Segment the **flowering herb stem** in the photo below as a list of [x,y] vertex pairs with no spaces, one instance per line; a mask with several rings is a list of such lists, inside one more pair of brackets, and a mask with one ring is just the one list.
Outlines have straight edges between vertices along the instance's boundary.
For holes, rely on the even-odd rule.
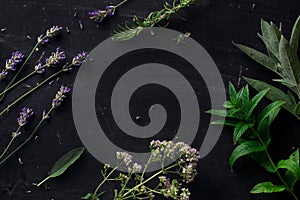
[[104,177],[104,179],[97,187],[94,192],[92,196],[92,200],[96,199],[98,195],[98,191],[100,190],[103,185],[109,178],[118,168],[120,166],[117,166],[113,169],[112,169],[108,175]]
[[118,4],[114,6],[116,8],[122,5],[128,1],[130,0],[124,0]]
[[[150,177],[146,180],[140,183],[126,192],[123,196],[124,197],[126,197],[126,195],[130,194],[130,193],[139,187],[147,183],[152,180],[152,179],[156,177],[164,172],[165,171],[161,170],[160,171],[156,173]],[[164,169],[166,171],[175,167],[179,165],[177,164],[178,163],[174,164]]]
[[10,86],[8,85],[5,90],[0,93],[0,96],[3,95],[18,85],[29,78],[37,72],[34,71],[30,73],[15,83]]
[[27,92],[22,95],[10,104],[0,112],[0,116],[1,116],[6,112],[8,112],[10,108],[27,96],[33,92],[35,91],[46,83],[50,80],[54,78],[60,74],[66,71],[66,68],[69,68],[74,65],[72,64],[68,64],[70,65],[67,65],[57,72],[50,76],[33,88]]
[[[281,182],[283,183],[286,188],[287,191],[293,196],[295,200],[299,200],[295,193],[294,192],[288,185],[278,170],[277,169],[276,173]],[[268,150],[267,150],[267,146],[263,141],[259,135],[258,138],[258,139],[261,144],[266,147],[266,149],[264,151],[266,154],[269,161],[273,168],[276,168],[276,166]]]
[[[1,165],[8,159],[12,156],[24,146],[31,140],[42,124],[47,118],[43,117],[41,119],[30,135],[25,141],[14,150],[8,155],[3,159],[0,161],[0,165]],[[54,109],[55,108],[51,108],[47,113],[46,116],[49,116],[50,114]]]
[[[9,143],[0,156],[0,161],[7,152],[13,143],[13,141],[14,141],[16,137],[12,136],[12,137]],[[18,133],[20,131],[21,127],[20,125],[15,132]]]
[[[2,101],[6,94],[8,88],[13,84],[15,80],[21,72],[24,67],[27,63],[33,54],[36,50],[36,49],[41,43],[41,41],[38,41],[33,48],[21,66],[17,72],[11,80],[4,90],[0,95],[0,102]],[[47,38],[47,36],[45,36],[41,39],[43,40]]]

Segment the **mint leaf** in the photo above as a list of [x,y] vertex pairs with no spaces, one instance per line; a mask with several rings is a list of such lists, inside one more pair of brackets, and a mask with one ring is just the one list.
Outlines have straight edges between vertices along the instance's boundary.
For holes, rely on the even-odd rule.
[[282,185],[281,186],[277,186],[270,182],[262,182],[264,183],[260,183],[256,185],[255,185],[251,191],[251,193],[255,194],[264,193],[268,193],[281,192],[287,189],[286,188],[286,187]]
[[233,139],[234,144],[236,144],[242,135],[250,128],[254,126],[254,124],[247,124],[243,122],[239,122],[236,126],[234,130]]
[[267,149],[258,142],[254,141],[246,141],[235,148],[231,155],[229,159],[229,161],[231,168],[232,168],[237,159],[243,156],[247,155],[251,153],[258,152],[266,150]]

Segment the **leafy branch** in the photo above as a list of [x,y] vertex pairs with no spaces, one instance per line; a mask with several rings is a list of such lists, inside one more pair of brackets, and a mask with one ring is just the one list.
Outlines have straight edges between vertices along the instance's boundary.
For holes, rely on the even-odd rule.
[[[269,193],[287,191],[293,196],[295,200],[299,199],[294,192],[294,187],[297,181],[300,180],[299,153],[299,149],[290,155],[289,159],[285,160],[282,160],[276,165],[271,156],[268,150],[268,147],[271,141],[271,136],[269,130],[272,123],[278,114],[280,110],[285,104],[283,101],[274,101],[263,109],[257,117],[254,113],[254,110],[260,102],[270,91],[270,89],[263,90],[250,99],[248,85],[237,91],[231,83],[229,83],[229,100],[224,103],[224,107],[228,110],[211,110],[206,112],[211,114],[226,117],[226,121],[216,121],[212,124],[224,124],[228,126],[232,126],[234,128],[233,141],[237,146],[233,151],[229,159],[230,165],[232,169],[237,160],[243,156],[248,155],[268,172],[276,173],[282,184],[280,185],[276,185],[270,182],[266,182],[260,183],[254,186],[251,192],[256,194],[261,193]],[[285,176],[281,175],[281,170],[285,170]]]
[[[144,19],[142,20],[140,19],[136,16],[133,17],[133,22],[126,21],[124,26],[119,25],[117,29],[115,31],[114,29],[114,34],[112,38],[115,41],[121,41],[128,40],[136,36],[142,31],[143,31],[143,28],[148,27],[161,26],[162,21],[168,21],[170,17],[174,14],[178,13],[178,11],[184,8],[186,8],[190,6],[196,2],[198,0],[173,0],[173,2],[171,3],[165,2],[165,3],[162,9],[158,11],[152,12]],[[164,26],[168,25],[168,23]]]
[[300,120],[300,62],[297,54],[299,42],[300,24],[300,16],[299,16],[293,28],[291,37],[289,41],[282,35],[282,28],[277,26],[271,22],[271,24],[261,19],[261,28],[262,34],[258,34],[258,35],[265,45],[267,50],[267,55],[250,47],[240,44],[234,44],[238,48],[251,58],[268,69],[277,74],[277,78],[273,79],[274,82],[278,82],[288,88],[287,93],[277,88],[262,81],[246,78],[245,79],[252,87],[258,91],[262,91],[268,88],[270,90],[266,97],[273,101],[281,100],[287,103],[282,107],[287,110]]

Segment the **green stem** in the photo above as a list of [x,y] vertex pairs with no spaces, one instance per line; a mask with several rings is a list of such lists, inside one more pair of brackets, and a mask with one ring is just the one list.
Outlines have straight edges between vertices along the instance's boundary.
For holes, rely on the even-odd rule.
[[[13,155],[25,145],[32,139],[35,134],[46,118],[42,117],[42,118],[37,125],[28,138],[20,145],[8,155],[2,160],[0,161],[0,165],[1,165],[8,159]],[[53,110],[54,108],[52,107],[48,112],[46,115],[46,116],[50,115],[50,114]]]
[[49,176],[43,180],[39,183],[38,182],[37,187],[41,186],[41,185],[49,179],[51,178]]
[[[16,137],[13,136],[10,141],[9,143],[0,156],[0,160],[1,160],[3,156],[4,156],[11,146],[13,142]],[[15,132],[18,133],[21,127],[19,126]]]
[[5,90],[0,93],[0,97],[1,95],[5,95],[5,93],[6,93],[21,83],[36,73],[36,71],[34,71],[30,73],[24,77],[23,78],[12,85],[7,87]]
[[116,5],[115,8],[119,7],[120,6],[127,2],[129,0],[123,0],[123,1]]
[[66,70],[62,69],[61,70],[55,73],[47,78],[42,82],[27,92],[22,95],[10,104],[4,109],[0,112],[0,116],[2,116],[5,112],[9,111],[10,108],[24,98],[39,88],[50,80]]
[[113,169],[112,169],[110,173],[105,177],[104,178],[104,179],[97,187],[94,192],[92,196],[92,200],[94,200],[97,195],[98,192],[102,186],[108,179],[113,173],[115,171],[116,171],[119,166],[117,166]]
[[6,93],[5,92],[13,83],[22,70],[29,60],[35,51],[36,49],[40,44],[40,42],[37,42],[27,57],[24,62],[21,66],[17,72],[11,80],[9,84],[8,84],[4,90],[4,94],[1,93],[0,102],[2,101]]
[[143,185],[150,181],[157,176],[172,168],[177,166],[177,162],[176,164],[174,164],[164,169],[166,170],[162,171],[164,170],[161,170],[153,175],[149,178],[141,183],[137,185],[128,191],[123,195],[123,199],[125,197],[137,188],[138,188]]
[[[291,188],[290,189],[288,185],[278,170],[276,170],[276,173],[281,182],[282,182],[289,193],[293,196],[295,200],[299,200],[299,199]],[[275,165],[273,160],[267,149],[267,145],[265,145],[263,141],[260,137],[259,135],[258,138],[260,142],[265,148],[266,149],[265,152],[267,156],[270,163],[275,170],[277,168],[276,165]]]

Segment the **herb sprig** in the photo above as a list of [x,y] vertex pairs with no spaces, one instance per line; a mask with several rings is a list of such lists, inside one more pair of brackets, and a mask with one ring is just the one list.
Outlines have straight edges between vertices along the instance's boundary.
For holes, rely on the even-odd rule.
[[[105,193],[100,191],[104,184],[109,181],[115,181],[120,184],[120,187],[114,190],[114,200],[137,199],[148,199],[152,200],[156,196],[162,196],[166,198],[177,200],[188,200],[190,196],[190,192],[183,184],[193,181],[197,173],[197,163],[200,157],[197,150],[182,142],[175,143],[171,141],[151,141],[150,147],[151,153],[147,163],[143,166],[133,162],[133,157],[129,154],[125,152],[117,152],[116,154],[119,164],[111,170],[109,165],[105,164],[102,174],[104,179],[99,184],[93,193],[86,194],[82,199],[89,200],[99,200],[101,196]],[[148,167],[154,163],[159,164],[162,168],[152,175],[148,177],[146,174]],[[119,169],[124,167],[128,169],[128,173],[118,173],[120,174],[114,178],[114,173]],[[168,159],[173,159],[178,157],[178,160],[168,166],[165,165]],[[157,183],[156,187],[149,186],[149,182]],[[179,178],[172,178],[166,177],[170,174],[175,176],[179,176]]]
[[251,58],[273,72],[278,76],[272,80],[282,84],[289,89],[285,92],[278,88],[259,80],[248,78],[244,79],[254,88],[258,91],[262,91],[268,88],[270,90],[266,96],[269,100],[275,101],[280,100],[286,102],[283,108],[293,114],[296,118],[300,120],[300,63],[297,51],[298,51],[300,27],[300,16],[299,16],[293,28],[290,40],[287,40],[282,33],[282,27],[277,27],[273,22],[269,23],[261,19],[261,28],[262,34],[258,34],[258,35],[265,45],[267,50],[267,55],[261,52],[247,46],[240,44],[235,44],[238,48]]
[[[178,11],[184,8],[186,8],[190,6],[196,2],[198,0],[173,0],[173,2],[171,3],[165,2],[165,3],[162,9],[154,12],[152,12],[144,19],[142,20],[138,18],[140,17],[134,16],[133,18],[133,22],[126,21],[124,26],[119,25],[117,29],[115,31],[114,29],[114,34],[112,38],[115,41],[123,41],[128,40],[139,34],[143,29],[143,28],[147,27],[162,26],[161,22],[166,21],[168,21],[170,17],[174,14],[178,13]],[[168,26],[168,22],[164,25],[164,26]]]
[[[297,181],[300,180],[299,153],[299,149],[292,153],[288,159],[279,161],[276,165],[267,149],[271,141],[270,126],[278,114],[280,110],[285,104],[283,101],[274,101],[262,110],[258,116],[253,113],[255,109],[265,95],[266,96],[270,91],[270,89],[263,90],[257,94],[252,98],[250,98],[248,85],[237,91],[231,83],[229,83],[229,100],[224,103],[224,107],[228,110],[211,110],[206,112],[211,114],[226,117],[226,121],[216,121],[211,124],[224,124],[234,128],[233,135],[233,142],[237,145],[230,157],[229,162],[232,169],[235,162],[243,156],[248,155],[262,167],[269,172],[277,174],[282,184],[280,185],[276,185],[270,182],[266,182],[260,183],[254,186],[251,192],[256,194],[261,193],[269,193],[287,191],[293,196],[295,200],[299,199],[294,192],[294,187]],[[281,174],[282,170],[286,171],[284,175]]]

